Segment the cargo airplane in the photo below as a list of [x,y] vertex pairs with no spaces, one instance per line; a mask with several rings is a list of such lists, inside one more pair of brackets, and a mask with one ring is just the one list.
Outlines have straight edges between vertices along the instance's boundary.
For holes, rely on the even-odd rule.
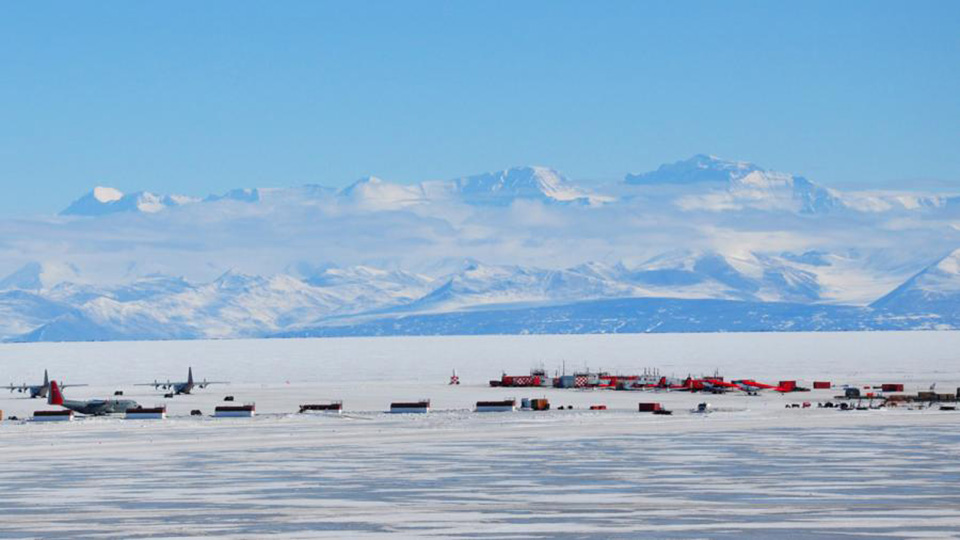
[[50,391],[48,395],[48,404],[53,405],[57,405],[84,415],[98,416],[107,414],[124,413],[129,409],[135,409],[139,407],[136,401],[125,399],[103,399],[81,400],[68,400],[64,398],[56,381],[50,381]]
[[204,380],[200,382],[195,382],[192,373],[192,366],[188,370],[188,376],[187,381],[181,382],[172,382],[168,381],[164,382],[155,381],[152,383],[137,384],[136,386],[151,386],[156,389],[171,390],[175,394],[190,394],[194,388],[203,389],[208,385],[217,384],[229,384],[228,382],[220,381],[208,381]]
[[[47,371],[45,369],[43,383],[35,385],[28,385],[24,383],[20,385],[11,385],[0,388],[9,390],[11,393],[15,391],[19,393],[28,393],[30,398],[46,398],[50,389],[50,382]],[[60,388],[64,389],[68,387],[88,386],[85,384],[73,384],[71,385],[61,385]]]

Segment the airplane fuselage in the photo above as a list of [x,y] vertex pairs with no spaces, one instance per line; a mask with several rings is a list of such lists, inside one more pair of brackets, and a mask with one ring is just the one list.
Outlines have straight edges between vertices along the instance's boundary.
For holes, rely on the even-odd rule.
[[138,402],[130,400],[106,399],[108,400],[90,400],[86,401],[70,400],[64,400],[61,406],[82,414],[96,416],[111,414],[124,413],[129,409],[133,409],[138,407]]

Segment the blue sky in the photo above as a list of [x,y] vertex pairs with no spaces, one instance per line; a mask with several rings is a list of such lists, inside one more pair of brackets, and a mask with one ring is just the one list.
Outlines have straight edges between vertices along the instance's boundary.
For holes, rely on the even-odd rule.
[[123,189],[203,195],[236,187],[320,183],[337,186],[369,173],[399,182],[446,178],[523,164],[552,165],[578,181],[610,181],[697,153],[710,153],[801,174],[829,186],[960,189],[960,2],[377,2],[7,2],[0,9],[0,215],[52,214],[98,183]]

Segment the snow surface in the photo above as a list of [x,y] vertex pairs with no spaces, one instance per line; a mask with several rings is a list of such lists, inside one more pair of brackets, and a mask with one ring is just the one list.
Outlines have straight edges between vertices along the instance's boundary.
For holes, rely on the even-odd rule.
[[[384,538],[637,538],[834,538],[839,537],[956,538],[960,529],[960,496],[956,492],[960,413],[931,410],[840,411],[824,409],[785,409],[785,403],[828,400],[840,390],[781,395],[706,397],[717,412],[703,416],[686,412],[705,397],[673,393],[488,388],[485,383],[502,369],[518,374],[542,362],[547,369],[588,367],[628,372],[656,366],[666,373],[711,372],[770,381],[827,379],[837,383],[905,382],[911,392],[937,381],[940,392],[960,386],[960,367],[955,358],[960,332],[866,333],[335,339],[0,345],[0,364],[12,379],[33,381],[48,367],[55,378],[95,385],[68,389],[69,398],[104,396],[117,388],[146,406],[167,402],[172,416],[167,421],[84,419],[68,424],[0,423],[1,538],[54,537]],[[157,390],[128,385],[160,378],[181,379],[190,364],[199,377],[230,380],[234,383],[165,401]],[[469,411],[477,399],[547,396],[553,405],[574,405],[569,411],[476,414]],[[256,402],[259,416],[251,420],[186,417],[194,407],[207,413],[228,393],[241,402]],[[431,397],[435,411],[427,415],[384,415],[390,401]],[[342,398],[344,416],[292,415],[300,403]],[[0,398],[5,414],[21,416],[48,406],[12,395]],[[639,401],[660,401],[676,412],[669,418],[635,413]],[[445,383],[455,367],[464,383],[453,388]],[[601,402],[609,411],[584,410]]]

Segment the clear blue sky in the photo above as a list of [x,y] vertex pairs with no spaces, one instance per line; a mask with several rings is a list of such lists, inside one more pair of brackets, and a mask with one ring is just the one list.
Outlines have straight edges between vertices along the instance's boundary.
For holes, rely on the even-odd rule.
[[402,182],[452,177],[522,164],[548,164],[579,180],[613,180],[700,152],[749,160],[774,169],[800,173],[829,186],[860,185],[900,188],[931,186],[960,189],[960,2],[773,2],[539,2],[231,2],[4,2],[0,9],[0,216],[55,212],[96,184],[199,195],[245,186],[283,186],[314,182],[340,186],[367,173]]

